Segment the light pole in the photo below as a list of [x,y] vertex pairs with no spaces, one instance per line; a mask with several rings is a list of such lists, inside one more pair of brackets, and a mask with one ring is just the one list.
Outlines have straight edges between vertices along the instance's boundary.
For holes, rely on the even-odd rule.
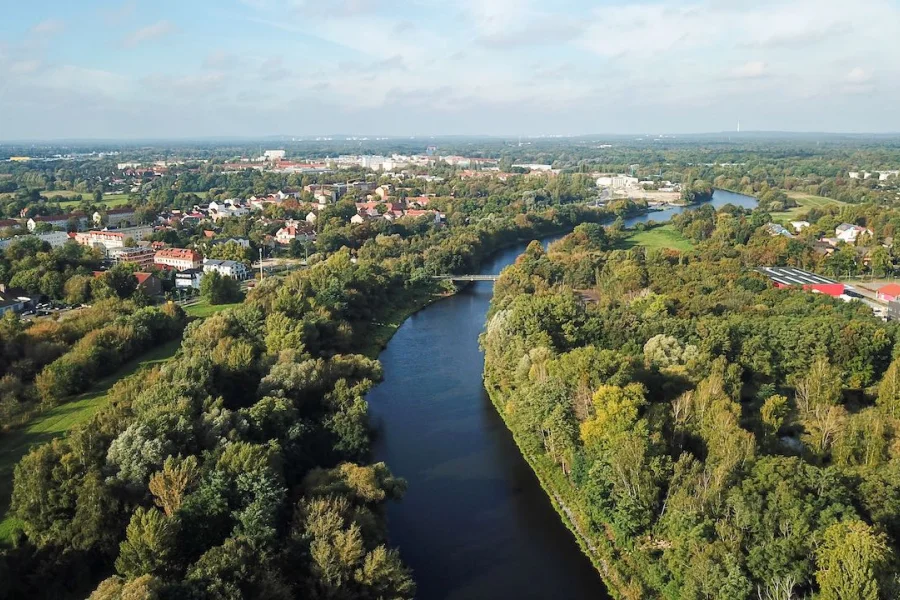
[[263,265],[263,249],[260,245],[259,252],[260,276],[260,280],[262,280],[264,276]]

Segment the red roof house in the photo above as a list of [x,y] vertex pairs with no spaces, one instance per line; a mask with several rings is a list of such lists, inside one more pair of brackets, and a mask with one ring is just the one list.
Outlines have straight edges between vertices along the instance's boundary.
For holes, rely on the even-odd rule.
[[892,283],[883,286],[878,289],[876,293],[876,298],[881,301],[888,302],[900,299],[900,284]]

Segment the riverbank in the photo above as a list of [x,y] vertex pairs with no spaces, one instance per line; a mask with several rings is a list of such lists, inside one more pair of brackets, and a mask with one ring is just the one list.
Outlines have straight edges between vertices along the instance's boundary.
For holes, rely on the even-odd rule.
[[578,521],[583,520],[577,499],[571,494],[571,489],[557,465],[526,453],[517,433],[509,424],[503,407],[504,401],[499,391],[485,381],[484,386],[490,400],[512,437],[521,455],[528,464],[561,521],[574,537],[583,553],[591,562],[600,575],[610,596],[616,600],[624,600],[629,597],[625,592],[626,584],[615,563],[618,553],[606,537],[592,538],[586,533],[586,528]]
[[[379,314],[373,322],[374,326],[366,330],[357,340],[358,353],[377,360],[379,353],[385,349],[393,336],[407,319],[437,301],[447,298],[456,294],[467,286],[458,286],[448,282],[438,285],[437,289],[425,288],[405,291],[403,298]],[[479,263],[478,269],[499,253],[510,248],[528,243],[535,240],[541,240],[570,233],[575,226],[569,226],[541,233],[539,237],[529,236],[519,237],[514,240],[500,244],[488,252]],[[643,214],[651,211],[639,211]]]

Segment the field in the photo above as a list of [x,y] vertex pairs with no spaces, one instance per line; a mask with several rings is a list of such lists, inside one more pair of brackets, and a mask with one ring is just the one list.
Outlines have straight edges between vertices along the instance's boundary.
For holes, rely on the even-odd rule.
[[205,318],[222,311],[240,306],[242,303],[211,305],[204,299],[202,299],[194,304],[183,307],[186,313],[192,317]]
[[[73,427],[88,420],[102,407],[106,404],[108,391],[116,382],[141,370],[165,362],[172,358],[180,347],[181,340],[177,339],[162,345],[127,363],[114,374],[98,382],[92,391],[83,394],[68,402],[43,413],[33,420],[28,426],[12,432],[0,438],[0,515],[6,515],[12,489],[12,476],[16,464],[32,447],[62,436]],[[14,519],[6,517],[0,524],[0,541],[6,539],[15,527]]]
[[825,197],[812,195],[800,192],[794,192],[790,191],[786,193],[788,197],[796,201],[799,206],[781,212],[771,213],[772,219],[781,220],[792,220],[796,219],[812,208],[824,208],[830,206],[840,206],[845,204],[843,202]]
[[[55,190],[53,191],[41,191],[40,194],[52,200],[58,200],[61,207],[66,208],[72,208],[78,205],[78,201],[72,198],[80,195],[84,198],[92,199],[92,192],[79,192],[68,190]],[[115,194],[105,194],[102,202],[111,208],[122,206],[128,203],[128,194],[117,193]],[[5,199],[12,198],[16,195],[12,193],[4,193],[0,195],[0,199]]]
[[641,246],[648,248],[665,249],[669,249],[681,251],[689,251],[693,249],[693,243],[682,235],[670,225],[662,225],[648,230],[635,232],[624,241],[623,246],[625,249]]
[[[128,203],[128,194],[104,194],[102,203],[111,208],[122,206]],[[64,208],[73,208],[79,203],[75,200],[60,200],[60,205]],[[49,196],[57,192],[44,192],[44,194]],[[68,196],[59,196],[60,198],[73,196],[77,194],[71,194]],[[89,193],[84,195],[90,197]]]

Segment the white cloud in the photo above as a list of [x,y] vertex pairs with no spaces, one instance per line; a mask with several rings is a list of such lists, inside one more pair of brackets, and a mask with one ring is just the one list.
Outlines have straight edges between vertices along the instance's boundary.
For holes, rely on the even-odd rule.
[[734,69],[731,72],[732,77],[739,79],[751,79],[763,77],[768,74],[768,65],[762,61],[750,61],[741,66]]
[[34,59],[27,59],[12,63],[9,67],[10,74],[28,74],[36,72],[41,67],[41,61]]
[[220,49],[210,52],[204,59],[202,65],[204,69],[229,69],[235,67],[241,62],[239,58],[233,54]]
[[846,82],[852,84],[860,84],[869,82],[872,78],[872,76],[870,72],[862,68],[857,66],[848,73],[845,78]]
[[58,19],[48,19],[38,23],[31,28],[31,33],[39,35],[52,35],[60,32],[64,30],[65,26],[64,22]]
[[125,21],[131,17],[136,10],[137,6],[136,0],[127,0],[119,6],[102,10],[100,12],[105,22],[111,25],[117,25]]
[[162,20],[153,24],[140,28],[125,37],[122,42],[125,47],[132,48],[144,42],[151,41],[170,34],[175,31],[175,27],[170,21]]
[[223,73],[213,72],[192,75],[176,76],[161,74],[150,75],[142,79],[142,83],[161,96],[166,96],[179,101],[183,99],[193,101],[198,97],[222,90],[226,79]]

